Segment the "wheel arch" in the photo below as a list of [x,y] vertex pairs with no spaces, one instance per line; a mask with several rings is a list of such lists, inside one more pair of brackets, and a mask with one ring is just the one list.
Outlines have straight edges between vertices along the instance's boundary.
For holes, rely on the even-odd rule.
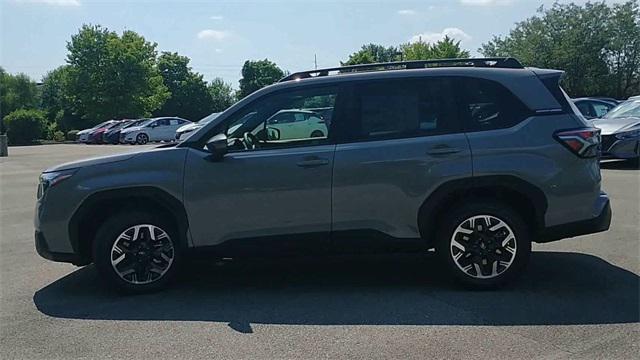
[[[91,249],[98,227],[111,215],[118,211],[129,208],[150,210],[167,216],[173,220],[184,246],[188,246],[188,218],[184,206],[177,198],[160,188],[149,186],[136,187],[107,190],[96,192],[85,199],[75,212],[69,223],[69,236],[74,252],[87,263],[91,263]],[[80,234],[88,234],[83,236]]]
[[466,199],[490,199],[506,203],[518,212],[530,229],[533,236],[545,227],[544,217],[547,207],[547,200],[542,190],[530,183],[514,176],[506,175],[476,177],[449,181],[441,185],[425,199],[418,212],[418,226],[421,237],[431,245],[441,219],[450,209]]

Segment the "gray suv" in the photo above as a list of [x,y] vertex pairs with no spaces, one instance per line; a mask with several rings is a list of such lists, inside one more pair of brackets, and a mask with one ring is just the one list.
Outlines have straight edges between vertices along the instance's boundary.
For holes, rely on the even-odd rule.
[[[588,126],[558,84],[563,71],[525,68],[513,58],[494,58],[406,62],[352,66],[295,73],[241,100],[182,142],[145,151],[73,162],[48,169],[41,175],[35,221],[36,251],[45,258],[80,265],[94,263],[106,282],[131,293],[155,290],[168,284],[193,252],[210,254],[211,258],[280,255],[393,252],[435,250],[442,267],[465,285],[475,288],[494,288],[521,274],[530,256],[532,242],[543,242],[608,230],[611,214],[608,196],[600,190],[599,130]],[[318,138],[310,131],[288,131],[267,121],[276,113],[291,109],[309,111],[320,108],[329,133]]]

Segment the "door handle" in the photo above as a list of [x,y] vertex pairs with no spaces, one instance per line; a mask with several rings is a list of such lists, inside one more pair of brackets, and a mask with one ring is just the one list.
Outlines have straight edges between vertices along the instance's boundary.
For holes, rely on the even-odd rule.
[[428,156],[429,155],[444,155],[457,153],[463,151],[459,148],[455,147],[451,147],[447,145],[436,145],[427,151]]
[[297,166],[305,168],[321,166],[329,164],[329,160],[327,159],[313,156],[311,157],[307,157],[300,161],[296,163]]

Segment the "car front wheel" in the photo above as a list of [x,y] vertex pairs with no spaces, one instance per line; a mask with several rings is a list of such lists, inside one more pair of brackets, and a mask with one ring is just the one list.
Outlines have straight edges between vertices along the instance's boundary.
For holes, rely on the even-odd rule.
[[459,206],[450,213],[444,221],[438,236],[437,253],[442,262],[459,281],[468,286],[479,289],[485,289],[497,287],[506,283],[522,273],[529,258],[531,250],[531,246],[528,229],[518,213],[504,204],[480,201]]
[[182,252],[178,238],[178,234],[169,220],[152,213],[136,211],[118,214],[107,220],[99,229],[96,236],[93,249],[94,262],[98,270],[107,281],[118,289],[128,292],[139,293],[154,291],[164,287],[174,278],[180,264]]
[[144,144],[148,143],[149,139],[148,135],[143,133],[139,134],[138,134],[136,138],[136,143],[140,145],[144,145]]

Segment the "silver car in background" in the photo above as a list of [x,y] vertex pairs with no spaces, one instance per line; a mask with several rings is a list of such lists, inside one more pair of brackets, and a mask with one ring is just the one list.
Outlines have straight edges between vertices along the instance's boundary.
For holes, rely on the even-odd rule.
[[186,125],[180,127],[176,130],[175,134],[175,138],[177,141],[181,141],[185,139],[189,136],[195,131],[201,128],[219,116],[220,112],[214,112],[196,122],[190,123]]
[[593,126],[601,129],[602,143],[602,154],[603,158],[627,159],[640,159],[640,97],[634,97],[619,105],[613,109],[601,118],[592,120]]

